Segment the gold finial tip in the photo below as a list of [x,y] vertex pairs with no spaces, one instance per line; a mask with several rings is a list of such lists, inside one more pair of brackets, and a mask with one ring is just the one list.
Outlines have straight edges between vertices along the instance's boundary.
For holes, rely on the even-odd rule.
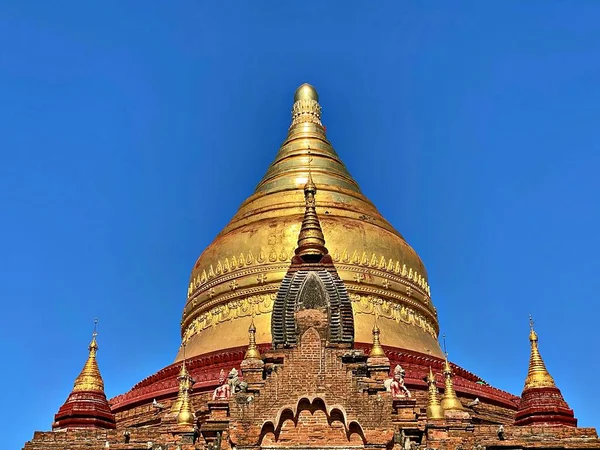
[[529,336],[529,340],[532,342],[536,342],[538,341],[538,337],[536,332],[532,329],[531,330]]
[[530,341],[533,342],[538,340],[537,334],[534,329],[534,322],[531,315],[529,315],[530,332],[529,337]]
[[98,320],[96,317],[94,320],[94,329],[92,335],[92,339],[90,343],[88,348],[90,351],[98,349],[98,345],[96,339],[97,334],[98,336],[97,330],[97,326]]
[[319,97],[317,92],[315,88],[308,83],[304,83],[295,91],[294,98],[294,102],[301,100],[310,100],[319,101]]

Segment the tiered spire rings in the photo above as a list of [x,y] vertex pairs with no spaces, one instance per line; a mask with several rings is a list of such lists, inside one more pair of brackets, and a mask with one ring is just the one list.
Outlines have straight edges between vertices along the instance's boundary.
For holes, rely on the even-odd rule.
[[249,340],[249,344],[244,359],[261,359],[261,355],[256,344],[256,327],[254,323],[254,318],[252,317],[251,323],[248,330]]
[[442,397],[441,404],[444,411],[463,411],[464,409],[459,399],[458,398],[453,386],[453,372],[449,363],[447,352],[446,354],[444,363],[444,367],[443,374],[445,379],[444,380],[445,387],[444,388],[444,393]]
[[441,404],[439,397],[435,376],[432,371],[431,367],[429,367],[429,373],[426,379],[428,386],[428,401],[426,410],[427,418],[435,420],[438,419],[444,419],[444,411]]
[[547,370],[538,348],[538,336],[534,329],[534,323],[531,315],[529,316],[530,326],[530,331],[529,338],[531,345],[530,361],[529,364],[528,374],[525,381],[525,389],[543,387],[556,387],[554,380]]
[[372,330],[373,338],[373,345],[369,354],[369,357],[384,357],[386,356],[383,348],[380,342],[380,330],[377,324],[377,316],[376,314],[374,325]]

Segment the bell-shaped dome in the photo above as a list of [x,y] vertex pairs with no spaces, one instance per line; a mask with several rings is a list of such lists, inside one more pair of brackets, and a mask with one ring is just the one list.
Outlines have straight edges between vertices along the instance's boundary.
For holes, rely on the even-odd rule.
[[[253,316],[257,331],[257,344],[271,342],[271,312],[278,289],[290,265],[304,214],[304,188],[310,172],[319,192],[317,210],[328,249],[340,277],[346,285],[352,304],[355,328],[355,342],[370,343],[372,326],[377,313],[382,344],[443,357],[436,338],[439,330],[436,311],[431,301],[425,268],[418,255],[363,194],[328,140],[321,122],[321,107],[316,89],[305,83],[295,92],[292,110],[292,121],[287,137],[255,191],[241,206],[230,222],[200,256],[192,271],[181,327],[187,357],[246,345],[246,332]],[[180,350],[176,360],[183,358]]]

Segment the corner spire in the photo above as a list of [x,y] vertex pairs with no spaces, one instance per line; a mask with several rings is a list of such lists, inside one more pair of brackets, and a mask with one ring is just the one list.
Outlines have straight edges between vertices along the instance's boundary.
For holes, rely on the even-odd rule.
[[250,359],[261,359],[260,353],[256,344],[256,337],[255,339],[256,331],[256,327],[254,323],[253,316],[248,330],[249,340],[249,344],[244,358],[245,360]]
[[556,387],[554,380],[547,370],[538,348],[538,336],[534,329],[534,323],[531,315],[529,316],[530,330],[529,338],[531,347],[529,366],[524,389],[543,387]]
[[98,349],[98,345],[96,340],[97,332],[97,319],[94,320],[94,330],[92,334],[92,339],[88,347],[88,357],[81,372],[76,379],[74,385],[73,392],[79,392],[83,391],[92,392],[100,392],[104,393],[104,384],[97,363],[96,357]]
[[460,401],[457,396],[453,386],[453,372],[449,363],[448,358],[448,354],[446,353],[445,357],[443,374],[445,379],[444,395],[442,396],[441,405],[444,411],[463,411],[464,409]]
[[316,204],[315,197],[317,190],[316,186],[313,181],[310,165],[312,160],[311,152],[309,146],[308,151],[308,168],[309,168],[307,181],[304,187],[305,207],[305,212],[298,238],[297,247],[294,253],[306,262],[316,262],[320,261],[322,257],[328,254],[328,250],[325,246],[325,240],[316,211]]
[[115,418],[111,411],[105,395],[103,380],[99,370],[96,358],[98,347],[96,339],[98,319],[95,319],[91,342],[88,347],[88,357],[82,370],[75,380],[73,389],[67,399],[55,416],[55,420],[52,426],[53,430],[57,430],[90,427],[115,429]]
[[186,367],[185,350],[184,346],[184,358],[182,362],[178,377],[177,378],[179,383],[177,399],[172,404],[170,412],[171,415],[175,414],[179,415],[183,408],[184,399],[187,394],[188,398],[188,408],[189,406],[189,393],[194,383],[193,379],[190,375]]
[[438,419],[444,419],[444,411],[441,404],[438,393],[435,376],[432,370],[429,366],[429,373],[425,379],[428,385],[428,401],[426,411],[427,418],[435,420]]
[[181,406],[179,411],[177,415],[177,425],[193,425],[195,420],[195,416],[190,403],[189,392],[191,387],[188,383],[188,387],[184,387],[181,402]]
[[538,337],[535,331],[532,317],[530,315],[529,320],[530,329],[529,338],[531,347],[528,371],[518,410],[515,416],[515,425],[519,426],[534,425],[556,425],[577,426],[577,420],[569,406],[564,399],[561,392],[556,386],[554,380],[547,370],[538,349]]

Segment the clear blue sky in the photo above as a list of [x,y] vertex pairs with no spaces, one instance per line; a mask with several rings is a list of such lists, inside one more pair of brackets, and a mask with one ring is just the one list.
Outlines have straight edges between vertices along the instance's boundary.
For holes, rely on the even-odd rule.
[[230,2],[228,8],[194,0],[175,2],[87,2],[5,1],[0,3],[0,251],[3,313],[0,318],[2,428],[9,431],[3,446],[16,449],[37,430],[47,430],[85,360],[94,317],[99,317],[99,361],[109,397],[115,396],[174,360],[189,273],[195,260],[252,191],[286,135],[293,92],[304,81],[318,88],[328,135],[362,189],[423,257],[452,360],[501,388],[519,395],[528,365],[528,313],[534,314],[545,362],[583,426],[600,426],[596,413],[600,398],[595,381],[600,368],[597,348],[599,243],[600,53],[599,1],[398,2],[328,2]]

